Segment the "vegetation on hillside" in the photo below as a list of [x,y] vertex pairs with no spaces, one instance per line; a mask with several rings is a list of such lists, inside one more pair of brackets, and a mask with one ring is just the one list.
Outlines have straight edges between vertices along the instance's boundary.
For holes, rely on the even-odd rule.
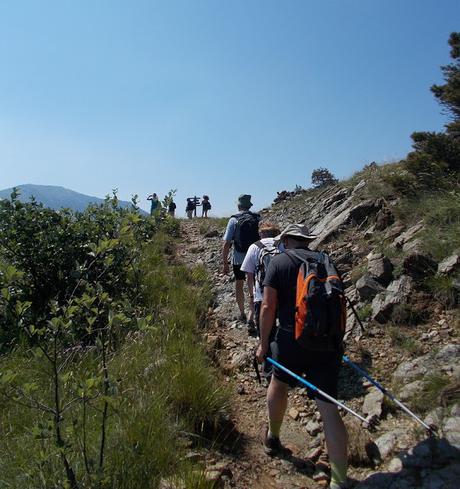
[[161,478],[172,476],[185,481],[193,480],[194,487],[208,487],[198,472],[182,462],[187,433],[200,433],[203,427],[216,423],[226,406],[226,394],[219,386],[200,343],[196,341],[199,325],[211,297],[207,276],[202,268],[187,268],[174,262],[173,237],[179,230],[175,219],[143,218],[134,210],[119,209],[115,195],[103,205],[90,207],[83,213],[49,210],[35,202],[21,203],[13,193],[12,200],[0,201],[0,405],[1,411],[0,486],[22,488],[96,488],[157,487]]

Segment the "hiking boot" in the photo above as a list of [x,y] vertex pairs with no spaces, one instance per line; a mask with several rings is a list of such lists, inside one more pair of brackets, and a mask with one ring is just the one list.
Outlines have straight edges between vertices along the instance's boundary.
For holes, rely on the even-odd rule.
[[289,456],[292,451],[282,445],[279,437],[269,436],[268,432],[268,428],[265,429],[265,434],[263,442],[264,448],[265,453],[271,457],[280,456]]

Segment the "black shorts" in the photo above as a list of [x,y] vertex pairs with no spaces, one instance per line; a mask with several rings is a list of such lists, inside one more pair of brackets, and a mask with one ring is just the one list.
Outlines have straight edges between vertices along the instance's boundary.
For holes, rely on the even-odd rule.
[[241,264],[239,265],[233,264],[233,269],[234,275],[236,280],[245,280],[246,277],[246,273],[240,270],[241,266]]
[[[293,332],[278,329],[275,339],[271,344],[272,358],[288,369],[300,376],[305,373],[305,379],[322,391],[337,399],[338,383],[338,376],[341,363],[342,352],[313,351],[309,351],[303,348],[295,341]],[[282,382],[287,384],[292,387],[298,384],[297,380],[274,365],[274,376]],[[308,388],[308,394],[311,399],[318,399],[324,401],[331,402],[319,394]]]

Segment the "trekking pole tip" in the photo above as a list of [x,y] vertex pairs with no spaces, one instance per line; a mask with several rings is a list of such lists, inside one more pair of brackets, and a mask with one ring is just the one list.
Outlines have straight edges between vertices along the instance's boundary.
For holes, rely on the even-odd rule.
[[429,429],[427,429],[428,435],[430,437],[437,437],[438,435],[438,430],[439,430],[438,426],[433,423],[432,423],[428,425],[429,427]]

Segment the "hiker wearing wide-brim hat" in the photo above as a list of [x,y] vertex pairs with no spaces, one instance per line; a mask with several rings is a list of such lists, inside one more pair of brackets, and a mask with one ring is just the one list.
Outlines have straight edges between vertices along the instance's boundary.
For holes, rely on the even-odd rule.
[[[235,280],[235,292],[236,300],[239,310],[239,315],[238,319],[245,323],[248,321],[245,312],[244,284],[245,278],[245,273],[240,270],[249,246],[260,239],[258,230],[260,215],[252,212],[249,210],[253,205],[251,201],[251,195],[247,194],[241,194],[238,198],[238,212],[229,219],[223,239],[222,257],[224,274],[229,274],[229,266],[228,259],[230,250],[233,246],[232,264]],[[251,291],[249,291],[249,302],[253,301],[253,296]]]
[[[264,292],[260,320],[260,342],[256,353],[258,362],[263,362],[270,346],[272,354],[271,358],[290,371],[299,376],[305,375],[305,379],[327,395],[329,399],[316,391],[309,391],[309,396],[315,399],[323,421],[324,431],[331,467],[332,478],[330,488],[337,489],[342,488],[346,480],[347,464],[347,432],[336,405],[329,398],[337,399],[338,376],[343,352],[342,342],[323,332],[308,345],[300,342],[297,333],[298,318],[296,314],[298,299],[304,300],[306,289],[298,288],[298,282],[301,286],[306,282],[300,281],[308,263],[332,264],[326,254],[314,251],[309,248],[310,243],[318,237],[304,224],[290,224],[274,239],[284,244],[286,251],[272,258],[268,266],[263,284]],[[288,389],[297,382],[285,371],[274,364],[273,374],[267,391],[268,427],[264,432],[263,444],[268,455],[281,455],[287,451],[281,443],[279,436],[288,401]],[[279,320],[274,341],[268,343],[276,314]],[[329,309],[323,309],[323,302],[318,301],[322,318],[329,313]]]
[[309,228],[303,224],[290,224],[277,236],[275,237],[275,241],[279,243],[280,242],[289,237],[299,240],[306,241],[311,241],[315,240],[318,236],[311,233]]

